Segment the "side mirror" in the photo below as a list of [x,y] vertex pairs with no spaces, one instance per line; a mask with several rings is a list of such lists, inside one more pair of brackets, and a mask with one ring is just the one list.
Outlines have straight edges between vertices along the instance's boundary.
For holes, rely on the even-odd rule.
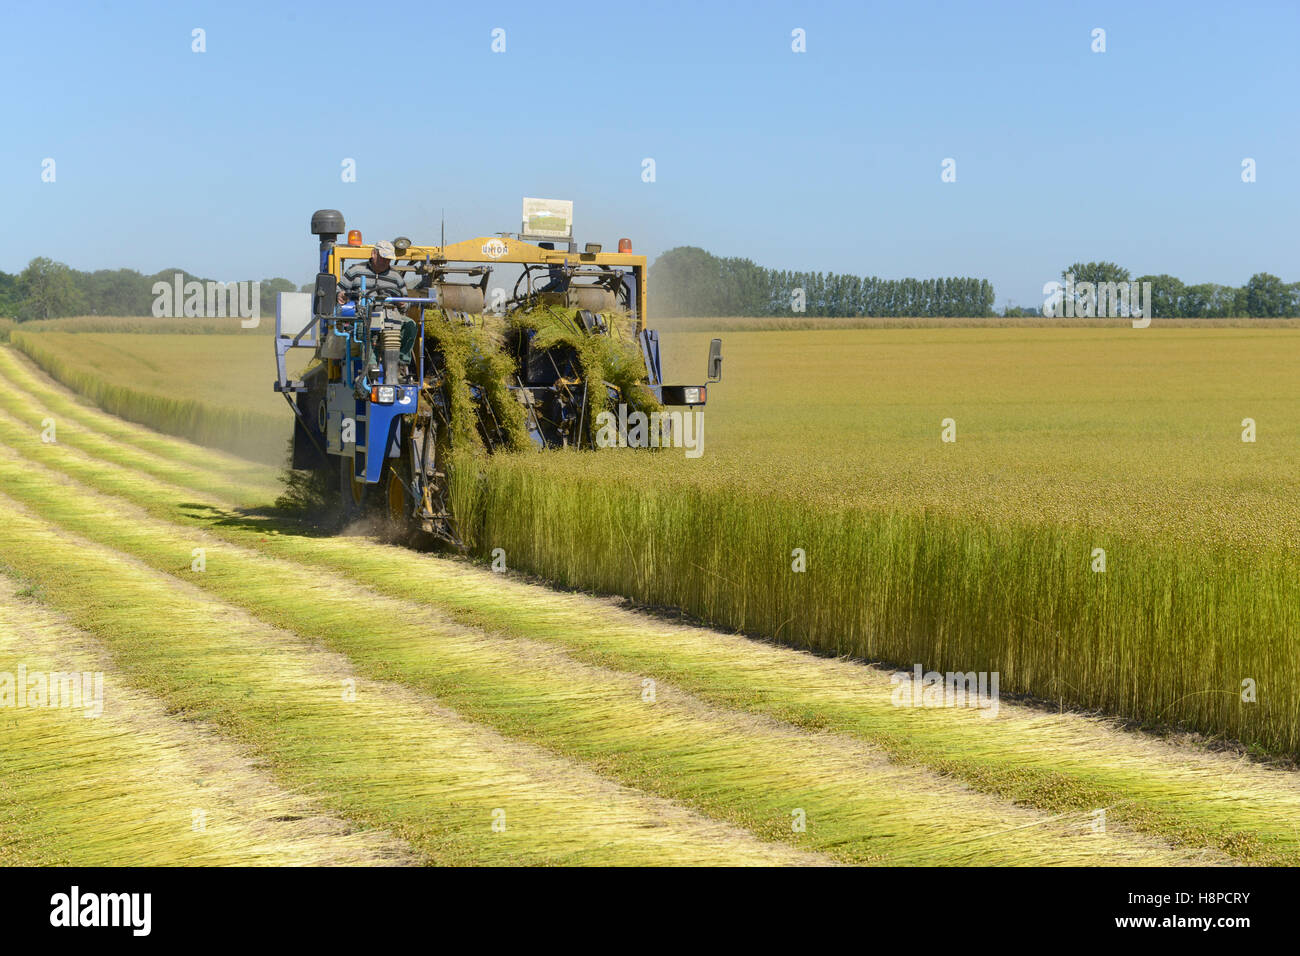
[[720,338],[711,339],[707,369],[707,382],[714,383],[721,381],[722,367],[722,359],[721,348],[722,342]]
[[335,313],[337,290],[337,279],[331,273],[317,273],[312,303],[312,310],[314,317],[331,316]]

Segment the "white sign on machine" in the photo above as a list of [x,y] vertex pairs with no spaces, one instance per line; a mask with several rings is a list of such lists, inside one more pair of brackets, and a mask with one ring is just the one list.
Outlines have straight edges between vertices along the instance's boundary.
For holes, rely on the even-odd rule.
[[527,238],[544,239],[572,239],[573,231],[573,203],[569,200],[561,200],[530,198],[524,198],[521,234]]

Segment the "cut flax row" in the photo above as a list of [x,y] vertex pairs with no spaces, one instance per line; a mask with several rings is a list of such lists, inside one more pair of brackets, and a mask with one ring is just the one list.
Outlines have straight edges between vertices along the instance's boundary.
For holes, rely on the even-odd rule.
[[194,400],[152,393],[107,382],[96,375],[66,361],[40,341],[40,335],[16,330],[10,335],[11,343],[34,361],[50,376],[106,410],[127,420],[264,463],[279,463],[283,456],[285,440],[290,433],[292,420],[287,408],[285,417],[265,415],[256,412],[221,407]]
[[[290,554],[273,559],[244,547],[224,547],[202,575],[176,571],[176,558],[208,539],[190,526],[145,515],[111,498],[52,487],[53,472],[33,461],[0,466],[7,490],[56,524],[74,545],[73,581],[50,595],[103,629],[111,616],[128,629],[114,641],[116,650],[134,653],[137,671],[167,682],[175,706],[230,715],[236,732],[316,785],[326,773],[323,800],[346,800],[340,811],[354,817],[363,800],[381,801],[375,812],[420,849],[420,836],[446,843],[459,816],[475,852],[500,855],[510,843],[486,836],[487,848],[473,841],[474,821],[486,821],[489,807],[509,806],[519,857],[531,852],[533,862],[557,861],[556,843],[582,838],[590,861],[640,862],[667,849],[647,846],[647,831],[662,840],[670,829],[642,819],[627,829],[637,844],[618,846],[615,814],[626,802],[600,799],[597,821],[582,822],[572,795],[558,794],[551,802],[562,816],[539,817],[543,797],[565,782],[554,766],[537,774],[544,793],[528,793],[513,785],[480,803],[471,789],[476,761],[413,762],[420,735],[442,743],[450,734],[431,711],[414,730],[405,721],[385,736],[382,725],[351,708],[344,722],[319,666],[302,677],[320,677],[316,699],[290,697],[284,692],[320,645],[347,657],[332,668],[334,678],[356,675],[358,707],[401,701],[406,692],[432,695],[478,726],[487,725],[507,737],[465,742],[479,758],[521,750],[505,738],[525,738],[574,761],[568,776],[590,778],[588,767],[729,824],[734,836],[705,834],[686,850],[716,858],[749,859],[761,847],[748,834],[818,851],[852,863],[1186,863],[1188,854],[1117,834],[1103,840],[1057,814],[1046,818],[991,800],[853,744],[760,721],[679,695],[665,684],[653,709],[640,699],[641,674],[585,665],[528,643],[450,624],[435,613],[319,573]],[[162,573],[203,589],[183,588],[142,626],[138,607],[153,596]],[[453,805],[429,798],[428,774],[440,766],[466,778]],[[41,446],[38,454],[58,467],[106,478],[118,470]],[[229,539],[269,546],[278,536],[224,526]],[[152,502],[170,494],[169,510],[182,511],[187,493],[154,485]],[[789,823],[792,806],[805,808],[815,827],[795,833]],[[29,527],[0,528],[0,550],[8,543],[33,536]],[[280,545],[310,554],[320,540],[287,536]],[[54,560],[40,550],[14,559],[33,570]],[[201,624],[220,617],[224,627],[215,646]],[[182,604],[224,603],[186,619]],[[114,583],[106,592],[91,583],[90,565]],[[260,621],[313,636],[307,646]],[[238,646],[255,655],[265,668],[230,654]],[[274,718],[276,734],[264,737],[267,718]],[[199,700],[175,701],[187,687]],[[382,676],[385,689],[362,683]],[[555,757],[533,750],[533,761]],[[249,708],[249,699],[275,705]]]

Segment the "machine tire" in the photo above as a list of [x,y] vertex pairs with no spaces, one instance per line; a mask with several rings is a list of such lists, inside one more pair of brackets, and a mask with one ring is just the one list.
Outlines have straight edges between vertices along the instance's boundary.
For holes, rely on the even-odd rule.
[[358,483],[354,480],[352,473],[353,459],[339,455],[339,481],[340,515],[345,524],[361,518],[365,510],[367,486],[364,482]]
[[389,534],[400,540],[404,540],[412,531],[412,523],[411,512],[414,505],[402,481],[403,477],[398,469],[405,470],[406,459],[392,459],[386,472],[387,477],[384,486],[384,511]]

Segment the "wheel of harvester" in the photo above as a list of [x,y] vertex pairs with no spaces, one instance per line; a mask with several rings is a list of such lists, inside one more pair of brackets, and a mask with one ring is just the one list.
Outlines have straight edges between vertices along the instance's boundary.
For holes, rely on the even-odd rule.
[[366,495],[366,485],[364,479],[360,480],[356,479],[353,473],[353,459],[343,456],[339,456],[340,466],[340,490],[341,514],[346,523],[360,518],[364,512]]
[[393,531],[404,531],[408,528],[411,505],[405,486],[395,464],[388,469],[387,494],[387,516]]

